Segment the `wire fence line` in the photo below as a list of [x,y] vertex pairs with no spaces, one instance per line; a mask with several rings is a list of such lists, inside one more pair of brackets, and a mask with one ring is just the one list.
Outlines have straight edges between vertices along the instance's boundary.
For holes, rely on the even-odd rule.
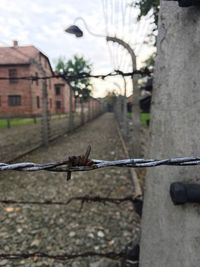
[[[29,118],[16,118],[6,117],[0,120],[0,129],[3,124],[5,127],[0,133],[0,137],[2,141],[0,145],[1,154],[0,157],[0,162],[13,162],[17,160],[21,157],[44,145],[47,140],[48,144],[59,137],[72,133],[78,128],[95,119],[101,115],[105,112],[105,107],[104,103],[97,102],[96,104],[91,101],[85,102],[83,110],[80,110],[80,105],[78,102],[76,111],[72,112],[54,115],[50,116],[50,114],[46,117],[47,123],[47,128],[44,135],[44,120],[40,118],[35,118],[37,123],[34,123],[34,119],[31,117],[31,123]],[[19,123],[20,127],[15,127],[15,123]],[[6,124],[10,126],[6,128]]]
[[[0,259],[9,260],[13,261],[16,260],[29,259],[36,260],[40,258],[47,259],[52,259],[56,261],[63,261],[74,260],[78,258],[84,258],[93,257],[106,258],[114,260],[122,261],[126,262],[127,260],[133,264],[138,264],[138,254],[132,254],[125,248],[118,252],[112,251],[106,252],[102,252],[88,251],[81,253],[72,253],[53,254],[45,252],[38,251],[34,252],[29,252],[7,253],[0,253]],[[109,203],[119,205],[126,202],[130,202],[134,205],[141,202],[141,198],[134,198],[132,195],[121,198],[115,198],[96,196],[91,196],[85,195],[87,196],[73,197],[64,202],[60,201],[29,201],[7,200],[0,200],[0,204],[8,204],[27,205],[25,204],[34,205],[69,205],[73,201],[81,201],[81,210],[85,203],[95,202],[99,202],[105,205],[105,204]],[[137,209],[137,205],[135,208]]]
[[128,76],[132,77],[134,75],[150,76],[151,74],[151,73],[148,68],[144,68],[140,70],[136,70],[132,72],[123,72],[119,70],[115,70],[114,72],[110,72],[106,74],[102,74],[92,75],[93,74],[83,72],[78,74],[78,75],[60,74],[56,74],[48,76],[30,76],[12,77],[2,76],[1,75],[0,80],[29,80],[33,81],[42,80],[46,80],[54,78],[63,78],[67,80],[68,81],[72,81],[87,78],[99,78],[104,79],[108,77],[117,76],[128,77]]
[[125,202],[130,202],[133,204],[137,203],[141,200],[138,198],[136,198],[132,196],[132,195],[121,198],[116,198],[97,196],[89,196],[88,195],[84,196],[72,197],[65,201],[54,201],[50,200],[42,201],[28,201],[22,200],[4,199],[0,199],[0,203],[11,205],[9,204],[26,205],[62,205],[66,206],[70,204],[75,201],[80,202],[81,202],[81,209],[85,203],[89,203],[93,202],[97,203],[98,202],[104,204],[110,203],[112,204],[119,205]]
[[68,253],[60,254],[49,254],[44,252],[24,253],[2,253],[0,254],[0,258],[6,259],[8,260],[12,260],[34,258],[44,258],[53,259],[59,261],[73,260],[74,259],[78,258],[95,257],[93,256],[104,258],[108,258],[114,260],[121,260],[119,259],[128,260],[132,260],[132,263],[137,263],[139,262],[135,260],[135,257],[132,257],[123,251],[121,252],[113,252],[101,253],[90,251],[86,251],[88,252],[73,254],[66,254]]
[[104,168],[111,167],[119,167],[140,168],[155,167],[164,165],[169,166],[189,166],[200,165],[200,157],[183,157],[164,159],[126,159],[109,161],[107,160],[88,160],[84,163],[79,161],[83,156],[76,156],[72,157],[69,157],[69,159],[61,161],[41,164],[38,163],[26,162],[9,164],[5,163],[0,163],[0,171],[41,171],[64,172],[88,171]]

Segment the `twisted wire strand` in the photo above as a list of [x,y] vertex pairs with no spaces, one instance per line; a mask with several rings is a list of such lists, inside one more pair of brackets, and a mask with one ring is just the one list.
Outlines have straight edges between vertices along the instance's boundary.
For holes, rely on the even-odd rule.
[[93,75],[88,73],[82,72],[77,75],[68,75],[62,74],[46,76],[26,76],[12,77],[2,76],[1,75],[0,80],[29,80],[34,81],[41,80],[45,80],[53,78],[63,78],[69,81],[72,81],[80,79],[89,78],[99,78],[104,79],[108,77],[117,76],[124,76],[124,77],[128,76],[132,76],[138,74],[145,76],[149,76],[151,74],[149,70],[146,68],[140,70],[136,70],[132,72],[121,72],[120,74],[116,72],[110,72],[106,74],[101,74]]
[[141,200],[141,199],[137,197],[133,197],[132,195],[121,198],[115,198],[98,196],[89,196],[87,195],[85,196],[72,197],[64,201],[54,201],[50,200],[40,201],[32,201],[8,199],[0,199],[0,203],[2,204],[11,205],[9,204],[26,205],[60,205],[65,206],[69,205],[73,202],[78,201],[76,202],[81,202],[82,206],[86,203],[90,203],[94,202],[96,203],[98,202],[104,204],[104,205],[108,203],[112,204],[119,205],[126,202],[131,202],[132,204],[137,203]]
[[42,164],[38,163],[26,162],[10,164],[4,163],[0,163],[0,171],[40,171],[42,170],[56,172],[67,172],[84,171],[88,171],[102,168],[111,167],[125,167],[136,168],[153,167],[165,165],[170,166],[189,166],[200,165],[200,157],[180,157],[178,158],[162,159],[158,160],[152,159],[126,159],[110,161],[106,160],[90,160],[90,165],[83,164],[83,165],[78,164],[76,165],[71,165],[69,160],[66,160],[58,162],[46,163]]
[[[45,258],[52,259],[60,261],[64,261],[72,259],[81,258],[92,257],[94,256],[107,258],[115,260],[118,260],[123,258],[128,259],[132,259],[124,252],[118,252],[120,253],[114,252],[101,253],[90,251],[86,252],[77,254],[70,254],[66,253],[62,254],[50,254],[43,252],[23,253],[2,253],[0,254],[0,258],[11,260],[23,259],[34,258]],[[135,263],[137,262],[139,261],[135,261]]]

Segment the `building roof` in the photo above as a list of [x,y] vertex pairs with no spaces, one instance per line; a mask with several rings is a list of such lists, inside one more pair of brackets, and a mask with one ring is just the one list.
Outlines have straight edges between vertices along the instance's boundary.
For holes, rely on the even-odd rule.
[[18,42],[16,41],[14,41],[14,45],[10,47],[0,47],[0,63],[1,65],[10,64],[29,64],[31,59],[35,59],[35,57],[39,54],[41,54],[49,61],[48,57],[37,48],[36,47],[32,45],[26,46],[18,46]]
[[32,45],[26,46],[18,46],[18,42],[16,41],[15,40],[13,46],[9,47],[0,47],[0,66],[3,65],[13,65],[30,64],[33,59],[37,59],[35,58],[40,54],[46,58],[50,67],[52,74],[53,72],[53,71],[48,57],[37,48],[36,47]]
[[0,65],[15,64],[29,64],[31,59],[35,58],[38,54],[40,52],[36,47],[32,46],[13,46],[11,47],[0,47]]

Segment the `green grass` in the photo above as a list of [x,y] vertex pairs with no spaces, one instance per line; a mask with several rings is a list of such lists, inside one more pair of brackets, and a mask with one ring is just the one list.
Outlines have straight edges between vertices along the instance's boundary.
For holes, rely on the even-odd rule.
[[150,119],[150,113],[141,113],[140,116],[140,120],[142,125],[147,126],[148,126],[148,122]]
[[[141,111],[140,116],[140,120],[142,125],[144,126],[148,126],[148,122],[150,119],[150,113],[142,113]],[[127,112],[129,113],[127,114],[129,119],[133,118],[132,117],[132,113],[131,112]]]
[[[34,124],[34,119],[32,118],[13,118],[11,119],[10,120],[10,126],[13,127],[25,125],[29,125]],[[8,119],[0,119],[0,128],[7,128],[8,123],[7,120]],[[37,122],[39,120],[41,120],[37,118]]]

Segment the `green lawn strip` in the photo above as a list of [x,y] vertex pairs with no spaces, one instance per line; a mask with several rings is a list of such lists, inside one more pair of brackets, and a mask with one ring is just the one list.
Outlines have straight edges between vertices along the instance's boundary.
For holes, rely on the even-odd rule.
[[[14,118],[12,119],[11,117],[10,122],[10,126],[13,127],[25,125],[29,125],[34,124],[34,119],[32,118]],[[7,126],[7,119],[0,119],[0,128],[6,128]],[[37,122],[41,119],[37,118]]]
[[150,121],[150,113],[141,113],[140,116],[140,120],[142,125],[147,126],[148,126],[148,121]]
[[4,119],[0,119],[0,128],[6,128],[7,126],[7,121]]
[[[150,113],[145,113],[141,112],[140,115],[140,121],[143,126],[148,126],[148,121],[150,121]],[[128,112],[127,115],[129,119],[132,119],[132,113],[130,112]]]

